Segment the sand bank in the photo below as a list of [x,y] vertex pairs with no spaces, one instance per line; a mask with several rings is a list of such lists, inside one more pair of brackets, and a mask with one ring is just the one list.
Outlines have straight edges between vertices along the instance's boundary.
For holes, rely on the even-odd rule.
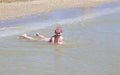
[[105,3],[115,2],[118,0],[83,0],[85,1],[81,0],[36,0],[32,1],[18,2],[4,3],[0,3],[0,20],[12,19],[18,17],[30,15],[34,14],[47,12],[57,9],[61,8],[76,7],[81,7],[85,8],[92,7]]

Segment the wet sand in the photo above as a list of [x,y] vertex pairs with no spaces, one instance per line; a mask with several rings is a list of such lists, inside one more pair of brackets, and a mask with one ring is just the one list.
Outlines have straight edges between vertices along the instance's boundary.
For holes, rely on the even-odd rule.
[[97,0],[86,1],[78,0],[55,0],[57,1],[51,0],[36,0],[32,1],[18,2],[4,3],[0,3],[0,20],[13,19],[17,17],[28,16],[34,14],[42,13],[51,11],[56,9],[63,8],[79,7],[86,8],[93,7],[101,4],[113,2],[115,2],[118,0],[99,0],[101,1]]

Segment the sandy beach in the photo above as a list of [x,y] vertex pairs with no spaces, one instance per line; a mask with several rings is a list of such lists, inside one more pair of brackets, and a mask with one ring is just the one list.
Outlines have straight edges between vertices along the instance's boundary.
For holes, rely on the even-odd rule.
[[77,7],[87,8],[96,6],[101,4],[113,2],[115,2],[118,0],[88,0],[90,1],[86,0],[82,1],[84,0],[35,0],[33,1],[18,2],[4,3],[0,3],[0,20],[13,19],[17,17],[26,16],[28,16],[34,14],[47,12],[57,9],[62,8]]

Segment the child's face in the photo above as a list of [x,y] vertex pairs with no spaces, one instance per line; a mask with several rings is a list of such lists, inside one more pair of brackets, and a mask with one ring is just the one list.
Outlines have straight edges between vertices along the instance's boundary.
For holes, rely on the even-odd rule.
[[55,30],[55,34],[61,34],[63,32],[60,30]]

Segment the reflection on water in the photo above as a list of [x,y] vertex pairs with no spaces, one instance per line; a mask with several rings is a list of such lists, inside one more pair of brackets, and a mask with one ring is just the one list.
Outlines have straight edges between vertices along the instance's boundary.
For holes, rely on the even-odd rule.
[[62,63],[61,65],[62,61],[62,55],[61,51],[62,49],[58,46],[56,46],[54,51],[55,55],[54,53],[55,63],[56,75],[61,75],[61,73],[65,73],[61,71],[64,70],[62,68]]
[[[65,44],[63,45],[54,45],[44,42],[40,42],[27,40],[18,38],[18,36],[14,35],[15,36],[1,37],[0,40],[0,74],[3,75],[119,75],[120,73],[119,68],[120,70],[120,55],[119,57],[120,49],[120,21],[120,15],[120,11],[118,11],[107,15],[103,15],[98,17],[96,17],[82,21],[75,22],[69,23],[64,23],[62,26],[63,30],[63,34],[65,42]],[[44,29],[41,29],[29,32],[27,33],[31,35],[32,35],[37,32],[39,32],[46,35],[51,36],[55,27],[54,26],[50,26]],[[56,16],[59,17],[61,16]]]

